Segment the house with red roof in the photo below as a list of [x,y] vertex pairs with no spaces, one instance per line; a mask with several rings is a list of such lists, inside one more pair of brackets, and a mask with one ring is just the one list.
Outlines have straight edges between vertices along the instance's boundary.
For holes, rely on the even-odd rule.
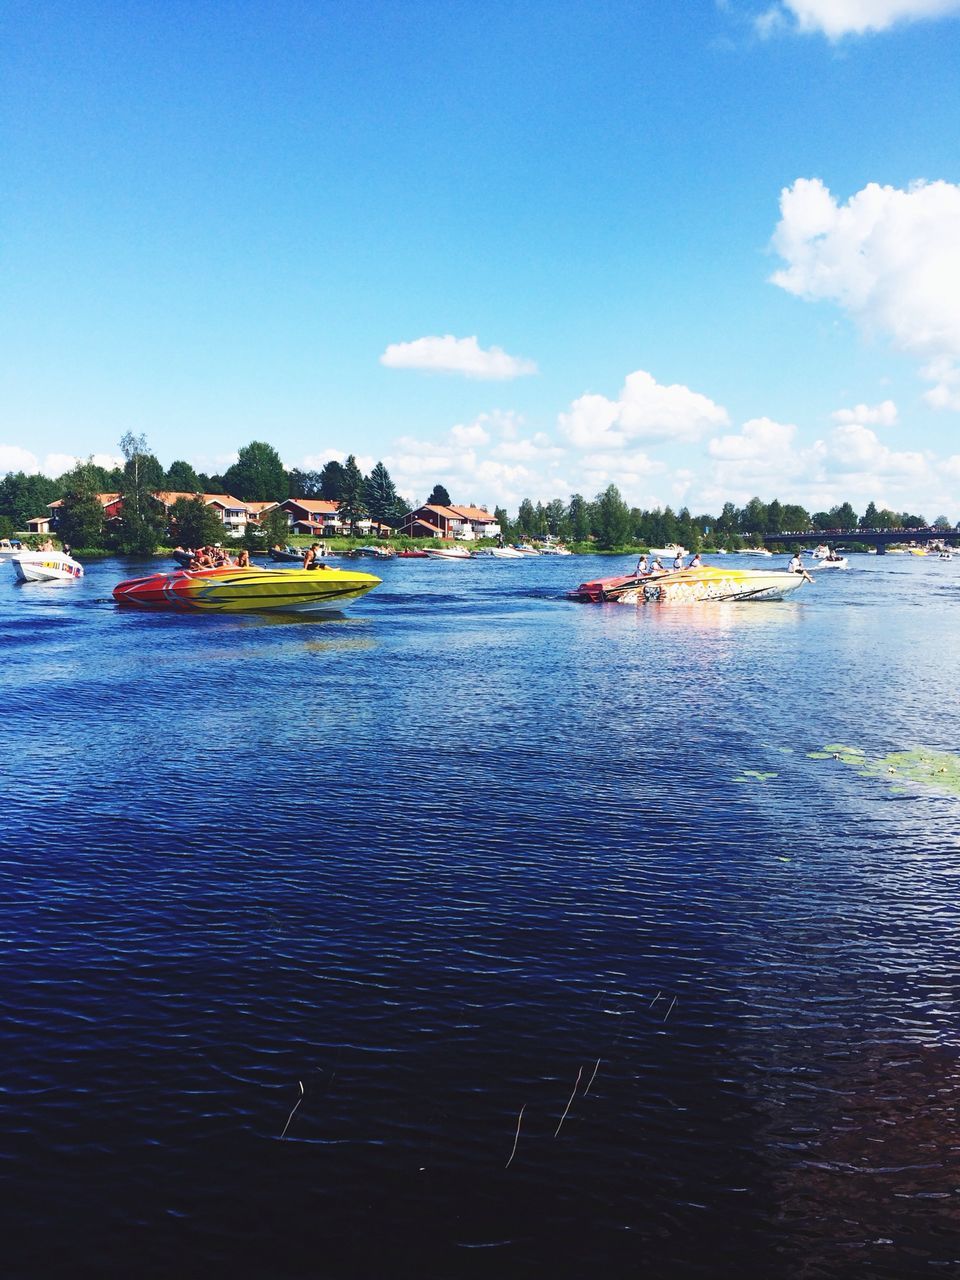
[[425,504],[407,514],[399,531],[407,537],[470,540],[487,537],[496,537],[502,532],[497,521],[485,508],[469,505],[447,507],[434,504]]

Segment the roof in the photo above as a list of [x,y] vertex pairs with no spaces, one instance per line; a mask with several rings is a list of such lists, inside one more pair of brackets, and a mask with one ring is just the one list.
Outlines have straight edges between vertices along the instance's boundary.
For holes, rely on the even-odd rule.
[[280,506],[279,502],[275,500],[269,501],[252,501],[245,504],[248,510],[256,514],[261,514],[266,510],[270,508]]
[[334,514],[340,509],[337,501],[309,498],[289,498],[279,505],[293,504],[312,514]]
[[[98,493],[94,495],[100,502],[102,506],[106,507],[121,499],[122,494],[116,493]],[[58,508],[63,505],[63,498],[47,504],[49,509]]]
[[488,510],[471,505],[457,505],[454,510],[472,521],[495,523],[496,519]]
[[416,526],[420,526],[431,531],[433,535],[440,537],[444,536],[443,530],[431,523],[419,517],[414,516],[411,522],[411,527]]
[[246,504],[233,496],[228,494],[212,494],[204,493],[202,496],[203,500],[206,505],[216,504],[226,507],[230,507],[242,509],[246,510]]

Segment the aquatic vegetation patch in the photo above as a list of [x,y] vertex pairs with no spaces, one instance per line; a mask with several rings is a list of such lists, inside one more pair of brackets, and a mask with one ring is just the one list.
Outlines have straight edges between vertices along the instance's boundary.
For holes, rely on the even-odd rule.
[[743,769],[739,775],[733,777],[733,781],[739,783],[749,783],[764,782],[779,775],[775,772],[767,772],[756,770]]
[[942,794],[960,796],[960,755],[950,752],[923,748],[889,753],[878,757],[870,758],[862,750],[839,744],[829,744],[820,751],[807,753],[809,759],[835,759],[852,768],[862,777],[877,777],[886,780],[896,794],[904,794],[908,784],[918,784]]

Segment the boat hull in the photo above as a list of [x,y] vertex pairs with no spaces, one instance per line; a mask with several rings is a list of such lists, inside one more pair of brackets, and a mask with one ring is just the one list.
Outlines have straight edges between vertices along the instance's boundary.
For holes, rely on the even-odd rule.
[[361,596],[380,583],[381,579],[374,575],[337,569],[297,570],[244,569],[224,567],[215,569],[161,573],[122,582],[113,589],[113,597],[119,604],[154,610],[217,612],[271,611],[285,613],[336,609],[343,603]]
[[83,576],[83,567],[71,557],[59,552],[49,551],[45,552],[23,552],[10,558],[19,582],[73,581]]
[[583,584],[570,594],[572,598],[583,602],[600,603],[611,601],[627,604],[659,603],[664,604],[686,604],[710,602],[778,600],[800,588],[806,580],[804,575],[781,571],[741,570],[705,566],[698,569],[642,577],[630,576],[597,580]]

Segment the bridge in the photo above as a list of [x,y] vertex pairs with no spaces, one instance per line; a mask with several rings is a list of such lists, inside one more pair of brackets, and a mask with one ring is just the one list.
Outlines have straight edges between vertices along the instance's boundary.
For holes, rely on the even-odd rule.
[[765,542],[779,543],[788,546],[805,546],[813,542],[832,546],[853,543],[864,544],[875,547],[878,555],[883,555],[891,544],[902,544],[906,543],[921,544],[953,542],[960,540],[960,531],[953,529],[938,529],[927,527],[918,529],[818,530],[804,532],[770,533],[760,535]]

